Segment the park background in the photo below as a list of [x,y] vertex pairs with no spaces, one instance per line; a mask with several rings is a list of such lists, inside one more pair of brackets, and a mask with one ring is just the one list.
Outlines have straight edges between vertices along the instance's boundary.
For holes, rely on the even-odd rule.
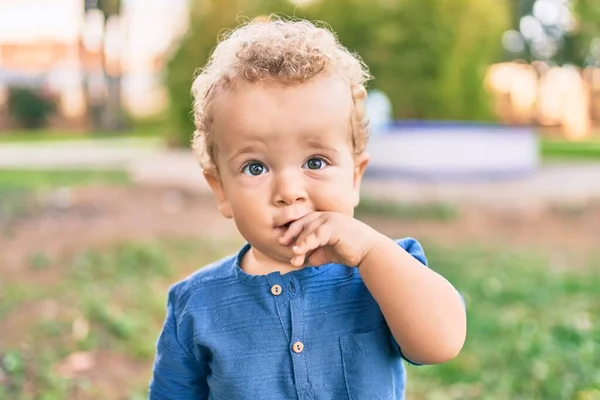
[[366,177],[357,217],[393,237],[413,236],[423,242],[432,267],[450,279],[465,297],[469,318],[468,340],[460,357],[442,366],[409,367],[408,400],[484,399],[600,399],[600,65],[600,3],[596,0],[139,0],[0,0],[0,399],[146,399],[156,339],[164,319],[167,287],[210,261],[236,251],[243,242],[231,222],[221,218],[187,146],[192,131],[190,87],[194,72],[204,64],[219,35],[242,22],[275,14],[320,20],[337,32],[342,43],[362,56],[375,78],[370,84],[373,166]]

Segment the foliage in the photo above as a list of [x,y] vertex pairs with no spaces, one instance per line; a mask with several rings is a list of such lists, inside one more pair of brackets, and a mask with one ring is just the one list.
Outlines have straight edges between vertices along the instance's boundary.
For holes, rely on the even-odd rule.
[[8,91],[8,97],[7,101],[8,111],[11,116],[20,127],[27,129],[39,128],[45,125],[48,119],[56,110],[56,105],[54,99],[45,92],[31,88],[25,87],[11,86]]
[[390,0],[376,3],[360,0],[337,0],[317,1],[294,9],[285,1],[206,0],[194,5],[190,29],[169,64],[167,81],[172,105],[172,114],[178,144],[187,144],[193,131],[190,93],[193,71],[205,64],[211,49],[215,46],[218,33],[235,26],[241,20],[236,16],[243,15],[249,17],[275,12],[326,22],[338,35],[342,43],[353,51],[358,52],[369,66],[375,78],[371,85],[387,93],[392,100],[395,118],[425,118],[483,120],[490,119],[492,115],[483,86],[483,77],[486,67],[500,56],[500,36],[509,24],[509,9],[505,2],[480,1]]
[[343,44],[360,54],[370,68],[375,78],[371,85],[389,94],[396,118],[456,119],[483,120],[491,118],[491,113],[482,82],[486,67],[500,57],[500,35],[509,24],[509,9],[504,2],[472,0],[459,2],[430,0],[392,1],[378,2],[376,7],[373,3],[357,0],[329,0],[315,3],[306,9],[310,18],[326,21],[338,34]]
[[[591,53],[591,46],[593,38],[600,37],[600,3],[596,0],[570,0],[570,10],[576,19],[575,29],[569,32],[565,32],[555,26],[544,26],[546,33],[551,33],[553,36],[561,38],[557,41],[558,47],[556,53],[551,59],[559,65],[570,64],[581,66],[595,63],[600,64],[600,56],[596,55],[596,59],[594,60]],[[519,30],[519,24],[521,17],[532,14],[534,6],[537,0],[516,0],[511,3],[514,18],[512,23],[513,29]],[[528,43],[524,52],[518,56],[528,61],[532,61],[537,58],[532,54],[530,43]],[[511,59],[516,55],[512,54]]]
[[[576,0],[575,9],[579,17],[579,35],[581,38],[581,53],[589,57],[590,55],[590,46],[594,38],[600,38],[600,3],[596,0]],[[587,62],[595,61],[595,65],[600,66],[600,49],[597,49],[595,55],[596,59],[594,60],[586,59]]]
[[102,11],[106,18],[108,18],[115,15],[119,15],[121,7],[121,0],[97,0],[97,7]]

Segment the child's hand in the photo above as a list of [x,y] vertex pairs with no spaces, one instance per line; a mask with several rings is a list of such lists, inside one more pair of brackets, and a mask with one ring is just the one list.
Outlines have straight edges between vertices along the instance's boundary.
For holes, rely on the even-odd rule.
[[304,265],[320,265],[328,263],[337,263],[352,266],[358,266],[380,236],[377,231],[365,224],[347,215],[331,212],[312,212],[293,222],[279,240],[282,245],[289,245],[295,238],[295,244],[292,249],[294,256],[291,260],[291,264],[298,267]]

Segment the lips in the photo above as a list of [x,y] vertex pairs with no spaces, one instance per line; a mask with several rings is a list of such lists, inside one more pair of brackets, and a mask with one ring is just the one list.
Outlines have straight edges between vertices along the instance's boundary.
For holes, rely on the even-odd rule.
[[275,227],[280,229],[287,230],[293,222],[300,218],[288,218],[290,219],[283,220],[283,222],[276,225],[275,226]]
[[289,221],[284,223],[277,226],[275,227],[282,229],[287,230],[290,226],[295,220],[289,220]]

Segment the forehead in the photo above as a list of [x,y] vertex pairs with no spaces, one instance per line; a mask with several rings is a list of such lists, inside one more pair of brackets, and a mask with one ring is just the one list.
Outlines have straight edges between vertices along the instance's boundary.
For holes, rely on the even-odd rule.
[[343,134],[348,136],[353,103],[349,85],[341,79],[333,76],[321,76],[304,83],[292,85],[275,82],[238,82],[233,89],[217,97],[213,106],[213,130],[216,142],[229,147],[250,140],[275,140],[299,136],[319,141]]

